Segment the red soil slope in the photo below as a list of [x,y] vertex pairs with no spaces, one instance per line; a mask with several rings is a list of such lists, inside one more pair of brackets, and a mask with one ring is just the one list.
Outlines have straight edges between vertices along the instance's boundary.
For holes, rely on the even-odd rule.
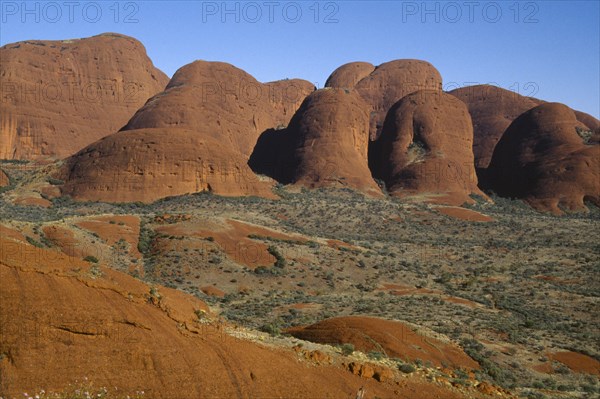
[[80,258],[84,258],[87,256],[91,256],[98,257],[95,248],[86,246],[76,238],[72,230],[59,226],[53,225],[51,226],[46,226],[42,229],[45,237],[56,246],[65,254],[71,257]]
[[208,319],[212,317],[202,302],[181,292],[161,287],[152,288],[138,280],[109,269],[90,269],[89,263],[0,237],[0,328],[2,333],[0,366],[2,395],[22,397],[24,392],[61,391],[76,380],[93,379],[95,385],[108,387],[124,394],[142,390],[150,398],[196,398],[200,397],[245,398],[263,397],[334,398],[354,397],[362,385],[370,396],[421,399],[434,397],[455,398],[465,397],[460,391],[421,380],[407,380],[398,385],[392,380],[381,382],[354,375],[340,365],[319,364],[306,360],[290,349],[279,349],[236,338],[224,331],[225,325],[218,323],[200,324],[195,311],[203,311]]
[[418,334],[409,327],[401,322],[369,317],[338,317],[324,320],[315,324],[304,327],[291,328],[287,331],[297,338],[319,343],[338,344],[349,343],[354,345],[355,349],[365,353],[372,351],[384,352],[388,357],[396,357],[411,361],[418,359],[431,362],[437,366],[444,364],[450,365],[455,368],[479,369],[479,365],[458,347],[452,344]]
[[78,223],[76,225],[97,234],[99,238],[103,240],[109,245],[113,245],[123,240],[127,243],[129,256],[140,259],[141,255],[138,250],[138,245],[140,230],[140,221],[138,217],[134,216],[115,216],[104,216],[85,220]]
[[211,237],[220,246],[230,259],[238,263],[243,264],[253,269],[259,266],[272,266],[276,260],[275,257],[268,252],[268,246],[259,240],[248,238],[252,235],[287,240],[292,240],[304,242],[308,240],[300,236],[286,234],[258,226],[235,220],[226,220],[221,223],[203,221],[200,225],[193,222],[186,222],[162,226],[155,230],[162,234],[173,235],[177,236],[182,235],[193,235],[207,238]]
[[569,367],[573,371],[577,373],[585,373],[600,376],[600,362],[597,360],[586,355],[570,351],[562,351],[547,355],[552,359],[562,363]]

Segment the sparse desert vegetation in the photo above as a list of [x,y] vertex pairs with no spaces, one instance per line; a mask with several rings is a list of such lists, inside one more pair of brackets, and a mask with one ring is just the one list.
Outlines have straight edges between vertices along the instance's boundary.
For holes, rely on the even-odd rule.
[[[349,190],[280,191],[282,199],[272,200],[248,197],[226,198],[204,193],[162,200],[148,205],[77,203],[62,199],[54,200],[52,210],[41,219],[34,208],[14,205],[3,194],[0,213],[5,225],[24,231],[30,244],[59,250],[44,238],[42,227],[57,224],[81,233],[83,242],[99,241],[92,231],[77,229],[81,213],[89,220],[103,216],[109,226],[119,227],[104,215],[131,215],[141,219],[137,248],[143,257],[137,260],[128,252],[122,253],[122,271],[151,284],[158,284],[188,292],[209,304],[214,312],[229,321],[279,337],[286,328],[310,324],[330,317],[346,315],[374,316],[408,322],[450,338],[481,366],[476,378],[522,393],[526,397],[561,395],[584,397],[598,391],[598,372],[577,370],[577,361],[570,363],[556,354],[582,354],[593,364],[600,358],[595,343],[600,327],[594,313],[598,306],[600,249],[592,233],[600,227],[600,211],[590,203],[590,212],[556,216],[537,212],[519,201],[493,197],[494,203],[480,199],[468,208],[492,218],[490,222],[472,222],[442,214],[437,206],[392,199],[369,198]],[[259,226],[255,233],[246,233],[247,245],[227,248],[219,235],[242,226]],[[108,253],[84,258],[93,265],[99,259],[111,259],[120,250],[117,245],[103,247]],[[397,369],[409,375],[418,364],[400,362]],[[201,288],[209,286],[223,292],[223,296],[207,295]],[[376,361],[387,355],[378,350],[365,355]],[[351,345],[341,345],[341,353],[348,355],[354,351]],[[148,297],[156,301],[160,294],[153,288]],[[255,258],[264,260],[263,264],[247,262]]]

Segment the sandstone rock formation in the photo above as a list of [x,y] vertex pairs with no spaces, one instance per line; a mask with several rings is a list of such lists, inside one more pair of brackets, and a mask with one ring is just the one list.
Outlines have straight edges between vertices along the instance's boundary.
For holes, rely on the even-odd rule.
[[263,84],[266,88],[268,95],[269,104],[272,109],[272,116],[275,120],[269,128],[281,128],[287,125],[306,97],[317,89],[312,82],[301,79],[286,79]]
[[293,180],[293,173],[296,163],[292,157],[294,147],[294,140],[288,129],[283,128],[277,129],[268,129],[260,135],[247,163],[255,173],[268,176],[283,184],[290,184]]
[[[491,85],[476,85],[456,89],[449,92],[467,104],[473,122],[474,138],[473,148],[476,168],[479,170],[487,168],[491,160],[495,146],[510,124],[521,114],[545,102],[535,98],[523,96],[517,93]],[[583,112],[575,111],[577,119],[585,125],[592,131],[598,131],[600,123],[596,118]]]
[[[285,134],[291,142],[291,152],[289,158],[291,162],[290,181],[295,184],[311,188],[320,187],[348,187],[375,195],[381,195],[381,191],[371,176],[367,157],[369,137],[369,107],[356,92],[345,89],[325,89],[314,92],[306,99],[292,119]],[[280,165],[280,169],[285,169],[285,165]]]
[[577,120],[575,113],[567,106],[557,103],[545,103],[525,112],[512,123],[498,142],[488,169],[488,188],[503,196],[523,199],[538,209],[561,214],[561,207],[570,210],[585,210],[584,200],[588,200],[600,206],[600,147],[597,142],[591,141],[589,135],[585,134],[588,128]]
[[131,119],[121,131],[94,144],[68,159],[61,173],[64,181],[63,192],[79,199],[110,201],[138,201],[149,202],[163,197],[205,191],[228,196],[241,196],[250,195],[274,197],[270,190],[271,184],[258,177],[247,165],[248,157],[256,144],[257,137],[266,129],[286,125],[306,95],[315,89],[309,82],[296,79],[262,84],[245,72],[227,63],[196,61],[181,68],[176,72],[164,91],[151,98]]
[[350,62],[339,67],[330,75],[325,84],[325,87],[340,88],[354,88],[359,81],[368,76],[375,70],[375,66],[367,62]]
[[126,36],[108,33],[84,39],[55,41],[27,41],[9,44],[0,48],[0,75],[2,91],[2,113],[0,117],[0,159],[35,159],[47,157],[64,157],[74,153],[91,143],[118,130],[149,97],[163,90],[168,81],[168,76],[153,66],[141,42]]
[[199,135],[216,139],[225,147],[249,157],[260,134],[267,129],[287,125],[291,117],[307,95],[314,90],[314,86],[309,82],[297,79],[262,84],[249,74],[227,63],[200,61],[196,61],[179,69],[168,84],[166,90],[150,99],[131,119],[122,130],[128,130],[152,128],[182,128],[197,131]]
[[478,369],[479,365],[461,350],[458,346],[416,333],[408,326],[400,322],[371,317],[353,316],[351,317],[338,317],[327,319],[308,326],[291,328],[286,331],[295,337],[313,342],[339,345],[347,343],[353,345],[356,350],[366,353],[373,351],[382,352],[390,358],[401,358],[407,361],[413,361],[417,359],[428,361],[437,366],[444,364],[456,368],[465,368]]
[[591,115],[583,112],[574,110],[575,115],[577,120],[587,127],[591,131],[598,135],[600,132],[600,121]]
[[379,157],[381,176],[391,194],[399,196],[416,195],[423,196],[430,201],[454,205],[470,202],[469,193],[482,194],[477,187],[477,179],[474,168],[472,147],[473,137],[471,120],[466,105],[455,97],[440,91],[430,90],[422,90],[408,95],[394,105],[388,113],[380,140],[380,153]]
[[473,143],[473,150],[476,168],[487,168],[491,159],[496,144],[510,123],[524,112],[539,105],[539,100],[523,96],[511,91],[492,85],[477,85],[457,89],[449,92],[467,104],[473,123],[474,138]]
[[273,196],[270,190],[271,184],[263,181],[252,172],[243,156],[230,148],[228,143],[224,143],[209,135],[202,135],[197,131],[179,128],[155,128],[120,132],[104,138],[88,147],[66,160],[59,177],[66,182],[62,187],[63,194],[67,194],[78,200],[88,200],[114,202],[131,202],[135,201],[150,202],[164,197],[206,191],[225,196],[238,196],[253,195],[267,197]]
[[[376,140],[380,135],[387,112],[391,106],[405,96],[415,91],[428,89],[437,90],[442,89],[442,79],[440,74],[430,63],[418,60],[403,59],[388,62],[380,65],[367,75],[367,71],[373,66],[366,63],[353,63],[344,65],[334,71],[327,81],[328,87],[355,88],[371,107],[370,122],[370,140]],[[350,86],[354,81],[355,85]]]

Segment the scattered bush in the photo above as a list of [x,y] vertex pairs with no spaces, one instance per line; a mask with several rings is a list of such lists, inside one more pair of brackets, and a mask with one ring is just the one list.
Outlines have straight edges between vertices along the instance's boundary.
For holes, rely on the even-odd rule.
[[377,351],[371,351],[367,354],[369,358],[376,360],[382,360],[385,356],[385,354],[381,352]]
[[102,277],[103,274],[99,266],[95,264],[90,268],[89,274],[90,272],[90,276],[94,279],[97,278]]
[[340,350],[341,349],[343,355],[348,356],[352,354],[355,350],[355,348],[353,344],[349,343],[345,343],[340,346]]
[[63,185],[65,182],[62,180],[50,177],[47,180],[49,184],[54,185]]
[[276,258],[276,261],[274,265],[276,267],[282,269],[286,266],[286,261],[284,257],[281,254],[276,247],[272,246],[269,246],[267,250],[270,254]]
[[281,333],[281,328],[277,325],[274,323],[269,323],[262,325],[259,329],[260,331],[265,332],[271,335],[272,336],[279,336]]
[[33,238],[29,236],[26,236],[26,239],[28,243],[36,247],[40,248],[44,248],[44,245],[38,241]]
[[416,369],[412,364],[407,363],[403,363],[399,365],[398,368],[401,372],[408,374],[412,373],[417,370]]
[[143,222],[140,227],[140,230],[138,242],[138,251],[145,256],[149,256],[152,246],[152,244],[157,235],[155,231],[146,227],[146,226]]

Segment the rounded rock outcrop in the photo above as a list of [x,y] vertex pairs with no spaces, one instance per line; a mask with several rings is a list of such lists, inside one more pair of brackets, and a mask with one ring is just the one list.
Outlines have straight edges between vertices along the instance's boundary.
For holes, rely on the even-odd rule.
[[158,94],[152,98],[136,113],[122,130],[129,130],[155,128],[179,128],[201,130],[203,135],[212,137],[245,156],[249,157],[261,133],[270,128],[286,126],[295,111],[307,95],[314,90],[314,86],[309,82],[297,79],[274,82],[263,84],[244,71],[229,64],[221,62],[196,61],[179,69],[174,75],[164,92]]
[[544,103],[520,115],[508,128],[496,146],[488,170],[488,188],[502,196],[523,199],[537,209],[559,214],[565,209],[574,211],[586,209],[584,202],[589,201],[600,206],[600,147],[597,142],[593,141],[587,126],[577,120],[576,114],[567,106],[557,103]]
[[256,176],[248,166],[245,157],[214,138],[191,130],[162,128],[142,129],[123,132],[106,137],[86,148],[68,159],[62,169],[60,177],[66,183],[61,187],[62,194],[67,194],[78,200],[117,202],[151,202],[161,198],[205,191],[225,196],[252,196],[272,197],[271,183]]
[[347,187],[375,195],[381,195],[381,191],[373,179],[369,170],[367,157],[369,137],[369,105],[353,90],[328,88],[317,91],[308,96],[292,119],[286,132],[291,142],[291,157],[292,163],[290,173],[292,183],[313,188],[330,186]]
[[164,197],[206,191],[227,196],[252,196],[273,197],[271,181],[256,175],[246,164],[260,134],[267,129],[287,124],[292,115],[305,97],[315,87],[308,82],[297,79],[262,84],[244,71],[229,64],[218,62],[196,61],[181,68],[176,72],[164,91],[149,99],[120,131],[89,146],[67,160],[61,172],[65,183],[62,188],[63,192],[81,200],[97,200],[115,202],[141,201],[150,202]]
[[495,146],[512,121],[524,112],[539,105],[539,101],[493,85],[477,85],[457,89],[448,92],[467,104],[473,123],[474,138],[473,147],[476,168],[486,169],[489,165]]
[[416,196],[423,197],[431,202],[458,205],[471,201],[469,194],[483,195],[477,186],[477,179],[474,168],[472,147],[473,141],[472,124],[466,105],[455,97],[440,91],[425,90],[409,94],[393,106],[388,113],[380,140],[380,171],[390,193],[397,196]]
[[153,65],[141,43],[133,38],[122,35],[107,33],[85,39],[49,41],[27,41],[9,44],[0,48],[0,73],[3,95],[0,122],[0,159],[24,159],[59,158],[71,155],[95,141],[116,131],[124,125],[138,108],[144,104],[148,98],[164,89],[169,78]]
[[[485,178],[484,170],[489,166],[495,146],[511,123],[519,116],[525,112],[545,102],[538,99],[521,95],[515,92],[492,85],[476,85],[456,89],[449,92],[467,104],[473,122],[474,134],[474,141],[473,148],[476,166],[480,178]],[[579,111],[575,111],[576,118],[592,132],[600,132],[600,121],[588,114]]]
[[342,66],[332,73],[327,82],[332,86],[342,87],[356,81],[354,85],[346,88],[355,88],[364,100],[371,106],[370,121],[370,139],[375,140],[379,137],[386,114],[392,105],[407,95],[413,92],[427,89],[440,90],[442,86],[442,79],[440,74],[434,66],[425,61],[409,59],[401,59],[384,63],[373,69],[370,73],[366,74],[371,64],[359,62],[347,64]]
[[359,81],[368,76],[375,70],[375,66],[367,62],[350,62],[339,67],[330,75],[325,84],[325,87],[338,88],[354,88]]

